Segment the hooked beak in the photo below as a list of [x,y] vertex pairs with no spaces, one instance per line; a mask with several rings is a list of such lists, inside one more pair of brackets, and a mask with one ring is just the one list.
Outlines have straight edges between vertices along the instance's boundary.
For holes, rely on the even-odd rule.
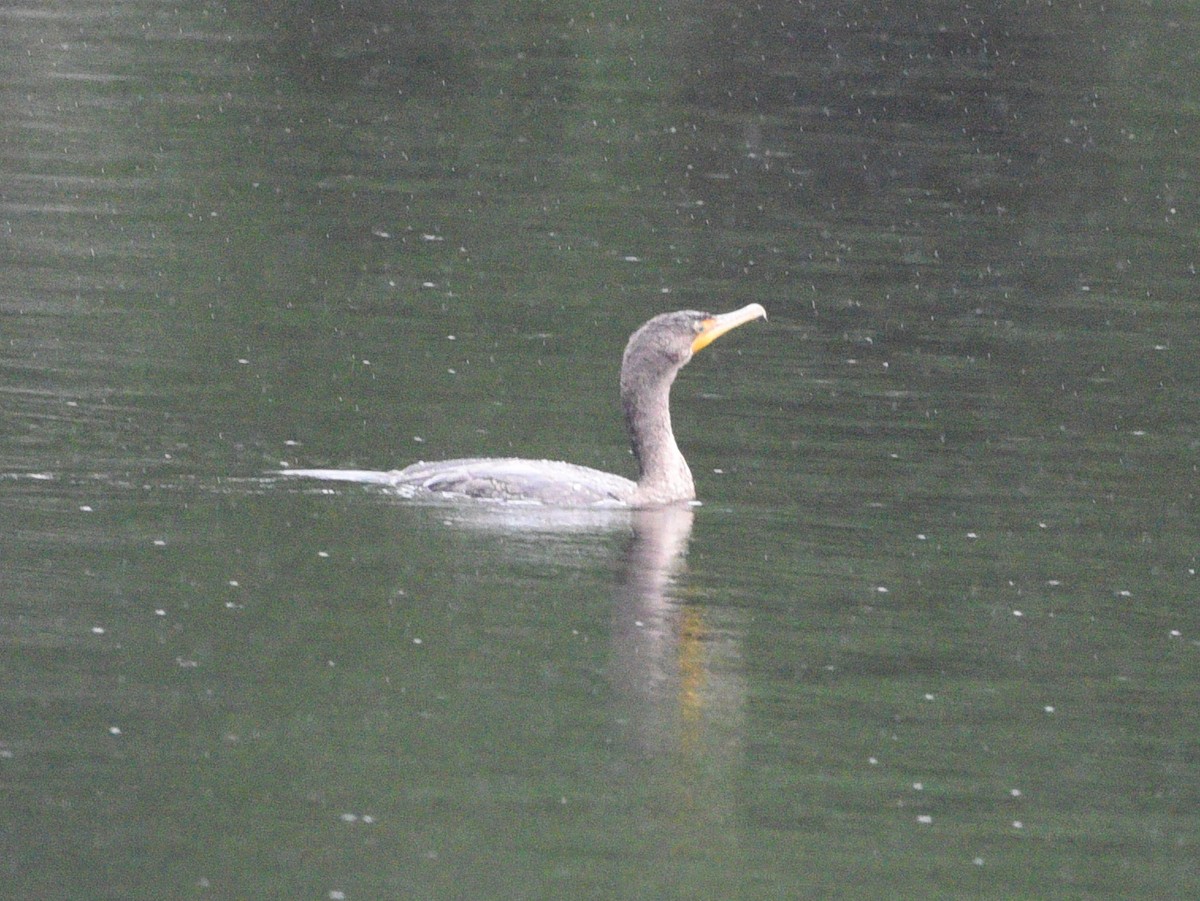
[[701,328],[691,344],[691,353],[696,353],[724,334],[744,324],[759,318],[766,319],[766,311],[759,303],[752,303],[740,309],[727,313],[710,317],[701,323]]

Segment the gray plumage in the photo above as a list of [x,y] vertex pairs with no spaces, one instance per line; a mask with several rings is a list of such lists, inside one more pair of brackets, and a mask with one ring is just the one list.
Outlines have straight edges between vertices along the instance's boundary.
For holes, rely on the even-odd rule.
[[[680,369],[701,349],[727,331],[767,314],[759,304],[753,304],[720,316],[694,311],[680,311],[655,316],[632,334],[624,352],[620,377],[620,397],[639,475],[636,481],[598,470],[563,462],[514,458],[471,458],[417,463],[401,470],[353,479],[391,485],[409,496],[427,495],[538,503],[563,507],[604,506],[653,507],[695,499],[693,476],[676,442],[671,425],[669,402],[671,386]],[[337,470],[285,470],[289,475],[337,478]]]

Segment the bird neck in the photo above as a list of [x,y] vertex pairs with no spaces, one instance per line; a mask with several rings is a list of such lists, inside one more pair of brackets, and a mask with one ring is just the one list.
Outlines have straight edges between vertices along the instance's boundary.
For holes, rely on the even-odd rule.
[[633,452],[639,468],[638,494],[643,503],[668,503],[695,498],[695,490],[691,472],[677,444],[672,430],[669,406],[670,389],[676,373],[672,371],[651,380],[640,380],[622,384],[622,401]]

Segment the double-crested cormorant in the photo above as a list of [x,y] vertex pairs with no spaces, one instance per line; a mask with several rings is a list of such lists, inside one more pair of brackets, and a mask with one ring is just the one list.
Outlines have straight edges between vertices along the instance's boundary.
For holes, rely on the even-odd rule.
[[756,303],[720,316],[689,310],[655,316],[632,334],[624,353],[620,376],[620,394],[633,451],[640,471],[636,481],[586,467],[560,462],[502,458],[462,459],[415,464],[394,474],[394,484],[441,493],[488,498],[537,501],[557,505],[585,505],[609,502],[643,508],[694,499],[695,491],[692,475],[672,432],[669,405],[669,391],[678,371],[702,348],[732,329],[766,315],[764,308]]
[[[420,463],[370,479],[408,492],[514,501],[528,501],[557,506],[611,505],[646,508],[695,499],[693,476],[673,436],[669,407],[670,388],[679,370],[700,350],[728,331],[767,314],[762,306],[756,303],[722,315],[693,311],[679,311],[655,316],[632,334],[624,353],[620,376],[620,395],[639,475],[636,482],[617,475],[564,462],[510,458],[472,458]],[[337,470],[285,470],[285,474],[337,478]]]

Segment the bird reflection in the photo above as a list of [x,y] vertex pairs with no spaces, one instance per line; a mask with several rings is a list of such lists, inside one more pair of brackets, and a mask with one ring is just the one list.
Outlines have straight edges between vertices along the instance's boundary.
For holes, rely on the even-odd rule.
[[727,625],[714,630],[705,607],[685,603],[686,584],[680,582],[695,512],[689,507],[674,506],[637,512],[633,518],[633,537],[626,552],[625,568],[614,607],[612,681],[626,711],[631,741],[643,752],[657,756],[671,754],[684,759],[710,754],[710,737],[736,732],[741,714],[742,687],[737,667],[721,665],[721,658],[736,657],[736,641]]

